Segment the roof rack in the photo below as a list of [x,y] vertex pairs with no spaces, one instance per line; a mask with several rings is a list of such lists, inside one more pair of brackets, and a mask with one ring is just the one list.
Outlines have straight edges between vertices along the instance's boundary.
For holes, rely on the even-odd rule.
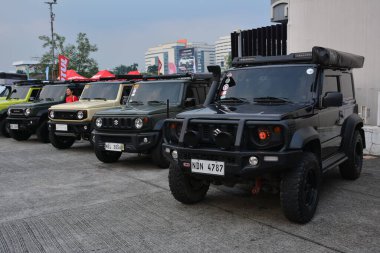
[[203,80],[212,79],[213,77],[214,76],[210,73],[186,73],[182,74],[172,74],[166,75],[148,76],[150,75],[143,76],[143,80],[145,81],[150,80],[168,80],[172,79],[189,78],[192,80]]
[[127,80],[125,81],[134,80],[139,80],[143,79],[143,76],[141,75],[115,75],[115,77],[106,77],[100,78],[97,80],[95,81],[103,81],[120,80]]
[[362,68],[364,63],[364,57],[357,55],[332,49],[320,47],[313,47],[311,52],[292,53],[292,54],[281,56],[266,56],[268,57],[259,56],[237,57],[233,59],[232,66],[235,67],[249,66],[260,65],[276,64],[287,63],[303,63],[318,64],[322,66],[325,66],[341,68]]

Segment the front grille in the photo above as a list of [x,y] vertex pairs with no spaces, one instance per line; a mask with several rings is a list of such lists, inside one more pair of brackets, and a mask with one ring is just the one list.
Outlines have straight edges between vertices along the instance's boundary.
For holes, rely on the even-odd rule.
[[72,120],[77,120],[77,112],[75,111],[54,111],[54,119]]
[[225,123],[196,123],[190,122],[187,131],[193,131],[198,132],[198,133],[200,137],[200,146],[203,147],[216,147],[215,143],[214,132],[219,130],[221,132],[225,132],[231,134],[235,141],[238,127],[238,123],[237,122]]
[[10,115],[13,116],[24,116],[24,109],[11,109],[10,111]]
[[131,118],[111,117],[110,118],[106,117],[108,118],[102,118],[102,128],[105,129],[133,129],[133,125],[132,120]]

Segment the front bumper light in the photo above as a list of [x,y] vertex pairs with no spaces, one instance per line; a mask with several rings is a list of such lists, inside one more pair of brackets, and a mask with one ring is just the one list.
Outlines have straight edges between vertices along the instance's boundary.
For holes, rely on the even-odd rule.
[[77,114],[77,118],[80,120],[84,118],[84,112],[82,111],[78,111]]
[[49,113],[49,117],[53,119],[54,119],[54,111],[50,111]]
[[97,118],[95,123],[98,128],[102,127],[102,123],[103,123],[101,118]]
[[141,129],[143,126],[143,120],[140,118],[136,118],[135,121],[135,128],[137,129]]
[[25,109],[24,115],[27,116],[29,116],[31,112],[31,110],[32,109],[29,108]]

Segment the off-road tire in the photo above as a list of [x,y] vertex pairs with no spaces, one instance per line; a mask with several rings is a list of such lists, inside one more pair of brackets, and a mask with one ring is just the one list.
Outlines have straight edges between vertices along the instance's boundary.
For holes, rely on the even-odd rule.
[[2,119],[0,119],[0,132],[2,136],[9,138],[10,136],[10,131],[9,124],[7,122],[6,117]]
[[74,143],[76,140],[76,138],[74,137],[68,137],[60,136],[56,136],[53,132],[49,131],[49,138],[51,143],[55,148],[60,149],[67,149],[71,147]]
[[16,140],[19,141],[24,141],[29,139],[32,134],[30,132],[20,131],[10,130],[10,137],[11,137]]
[[122,152],[110,151],[103,150],[99,147],[96,145],[94,145],[94,148],[95,154],[98,159],[99,160],[104,163],[113,163],[119,160],[120,156],[121,156]]
[[44,143],[49,143],[50,141],[49,134],[48,123],[46,119],[45,121],[43,121],[41,125],[37,128],[36,133],[38,141]]
[[302,224],[310,221],[313,217],[315,213],[319,198],[319,192],[321,177],[321,171],[318,159],[316,155],[306,151],[296,166],[285,173],[282,179],[280,188],[280,196],[282,209],[285,216],[291,221]]
[[163,141],[161,140],[157,146],[153,149],[151,154],[152,158],[154,164],[161,168],[168,168],[170,163],[164,156],[162,152],[162,145]]
[[190,175],[186,175],[178,165],[170,163],[169,170],[169,186],[172,194],[176,200],[182,203],[187,204],[192,204],[197,203],[203,200],[207,193],[210,185],[210,183],[194,179]]
[[354,133],[354,135],[350,145],[350,147],[347,153],[348,160],[339,165],[340,175],[341,173],[342,178],[350,180],[355,180],[360,177],[361,171],[362,171],[363,157],[363,142],[361,134],[356,130]]

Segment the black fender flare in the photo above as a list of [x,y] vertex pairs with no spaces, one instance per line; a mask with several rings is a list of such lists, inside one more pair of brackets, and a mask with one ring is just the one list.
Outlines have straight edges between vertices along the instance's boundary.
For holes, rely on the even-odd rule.
[[347,154],[348,149],[350,146],[351,141],[354,135],[355,129],[356,131],[359,126],[359,131],[363,140],[363,148],[366,148],[366,144],[364,132],[362,128],[363,126],[363,121],[357,114],[353,114],[346,118],[342,126],[341,133],[342,140],[341,147]]
[[154,131],[159,131],[161,132],[165,124],[166,117],[165,119],[161,119],[156,122],[153,128]]
[[306,145],[312,141],[317,140],[318,140],[319,143],[319,136],[318,132],[312,127],[311,126],[303,128],[297,130],[293,135],[290,142],[289,147],[289,149],[303,149]]

